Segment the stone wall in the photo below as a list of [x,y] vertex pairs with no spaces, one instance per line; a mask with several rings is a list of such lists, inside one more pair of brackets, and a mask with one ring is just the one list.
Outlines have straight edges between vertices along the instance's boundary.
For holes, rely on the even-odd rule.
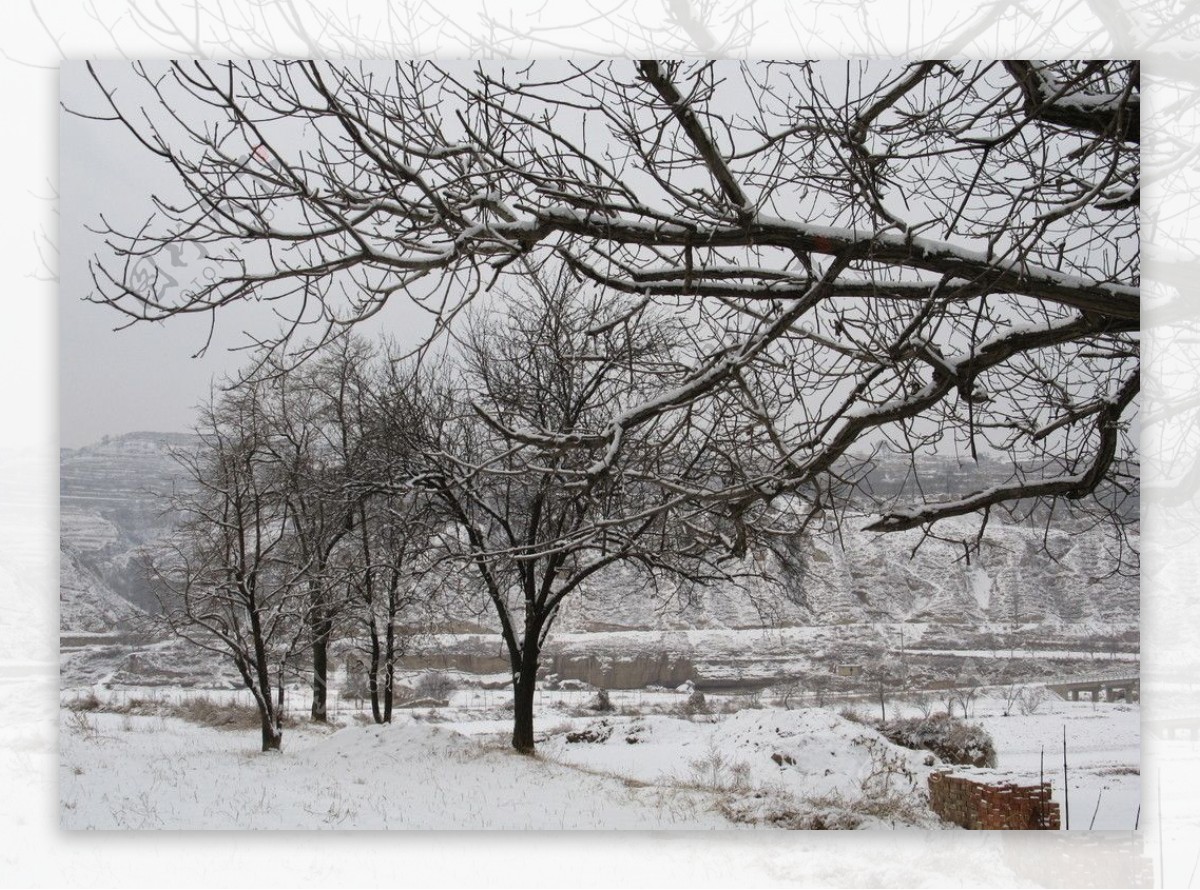
[[967,829],[986,830],[1060,830],[1060,805],[1051,801],[1051,784],[1023,786],[1011,783],[982,781],[942,771],[931,774],[929,778],[930,802],[932,809],[943,819]]

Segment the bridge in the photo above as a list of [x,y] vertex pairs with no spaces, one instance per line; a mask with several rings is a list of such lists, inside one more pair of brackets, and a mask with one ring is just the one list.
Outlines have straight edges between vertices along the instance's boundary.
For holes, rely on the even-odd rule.
[[1045,682],[1046,687],[1064,699],[1071,701],[1080,701],[1083,694],[1089,694],[1092,702],[1100,701],[1102,693],[1105,701],[1111,702],[1116,701],[1135,702],[1140,700],[1140,676],[1126,671],[1110,671],[1104,673],[1085,675],[1079,675]]

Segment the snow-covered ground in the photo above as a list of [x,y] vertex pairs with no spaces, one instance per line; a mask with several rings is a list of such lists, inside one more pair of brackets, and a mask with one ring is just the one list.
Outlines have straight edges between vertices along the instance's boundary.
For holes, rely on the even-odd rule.
[[389,829],[574,829],[603,827],[634,829],[729,827],[729,822],[712,811],[709,796],[684,790],[636,787],[611,778],[590,775],[546,760],[523,757],[494,744],[480,743],[446,728],[407,721],[391,726],[355,726],[328,733],[311,729],[287,733],[287,750],[278,754],[259,754],[256,734],[199,727],[174,719],[97,713],[65,717],[61,734],[60,796],[63,828],[192,829],[291,829],[314,828]]
[[[65,828],[390,828],[691,829],[745,827],[943,827],[928,810],[923,789],[935,761],[929,754],[892,746],[870,727],[824,707],[786,710],[746,697],[708,697],[710,713],[685,714],[686,692],[612,692],[616,713],[602,715],[586,709],[595,693],[544,691],[538,697],[538,757],[518,756],[507,747],[509,720],[505,690],[470,689],[456,692],[447,708],[398,711],[394,725],[376,727],[342,701],[334,729],[301,723],[285,731],[283,752],[261,755],[257,731],[214,729],[167,716],[171,708],[139,707],[132,713],[62,709],[60,727],[61,824]],[[1032,715],[1002,716],[1000,700],[977,700],[975,717],[994,737],[1001,771],[1027,783],[1043,772],[1062,805],[1062,728],[1068,739],[1071,827],[1106,829],[1132,829],[1140,796],[1137,705],[1048,700]],[[197,693],[159,689],[144,694],[166,704]],[[134,691],[105,694],[117,712],[143,693]],[[214,693],[233,703],[234,693]]]
[[[1036,779],[1044,767],[1045,778],[1054,785],[1054,799],[1062,805],[1069,802],[1070,829],[1131,830],[1138,824],[1141,801],[1140,706],[1121,703],[1064,702],[1050,697],[1033,715],[1002,717],[999,702],[985,700],[976,711],[976,718],[992,736],[1000,758],[1000,767]],[[1066,731],[1069,800],[1063,789],[1063,747],[1064,727]]]

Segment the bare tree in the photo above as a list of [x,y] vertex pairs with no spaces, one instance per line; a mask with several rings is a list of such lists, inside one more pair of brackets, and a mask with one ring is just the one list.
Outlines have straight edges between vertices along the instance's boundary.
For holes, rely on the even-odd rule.
[[395,668],[413,634],[412,623],[428,624],[428,601],[420,587],[422,555],[431,535],[425,521],[425,504],[417,497],[384,493],[362,499],[356,521],[356,534],[346,554],[355,602],[350,617],[366,631],[367,664],[366,680],[375,723],[388,723],[392,720],[395,692]]
[[[269,579],[286,579],[287,595],[242,604],[245,609],[265,608],[295,636],[278,666],[279,686],[285,659],[293,669],[301,647],[311,656],[312,720],[326,722],[331,653],[335,640],[365,630],[368,659],[363,676],[377,722],[391,720],[395,664],[409,633],[399,622],[413,619],[418,597],[416,566],[422,563],[417,553],[427,538],[423,501],[411,492],[400,496],[387,485],[391,449],[380,444],[379,390],[372,363],[376,351],[363,340],[347,336],[326,343],[312,361],[297,367],[277,364],[270,355],[260,355],[218,401],[203,411],[199,429],[203,442],[199,457],[183,451],[179,457],[198,496],[188,493],[178,497],[176,507],[187,519],[174,546],[179,561],[165,563],[159,574],[177,583],[166,588],[167,614],[178,628],[196,622],[195,602],[208,602],[214,594],[202,586],[210,581],[192,565],[199,552],[219,566],[247,557],[236,550],[213,551],[210,539],[222,541],[251,523],[272,534]],[[234,496],[250,515],[230,514]],[[172,607],[178,600],[188,608],[182,613]],[[239,486],[254,490],[251,500]]]
[[589,428],[597,414],[640,403],[650,381],[669,371],[677,326],[663,319],[631,319],[646,308],[583,294],[564,267],[530,270],[526,292],[510,292],[488,315],[478,314],[467,331],[458,360],[435,392],[427,382],[421,403],[411,401],[423,388],[406,376],[385,403],[426,420],[421,441],[404,440],[414,433],[400,426],[392,437],[413,460],[405,482],[429,493],[449,529],[439,536],[443,560],[456,567],[468,566],[477,576],[496,616],[512,668],[514,707],[513,747],[522,752],[534,751],[534,695],[541,654],[565,599],[598,582],[617,564],[636,567],[649,593],[667,575],[684,584],[733,575],[710,561],[714,541],[728,533],[704,506],[664,489],[657,480],[684,472],[719,472],[719,436],[698,437],[693,426],[663,421],[647,425],[618,444],[599,442],[579,448],[576,431]]
[[308,599],[303,576],[289,552],[289,500],[285,492],[287,483],[264,427],[260,389],[251,385],[204,408],[197,426],[201,447],[195,452],[180,452],[177,457],[190,484],[171,504],[182,518],[180,527],[153,564],[158,581],[163,620],[176,635],[199,647],[230,658],[255,701],[261,718],[262,751],[279,750],[282,738],[284,672],[288,659],[303,647]]
[[396,664],[417,628],[430,626],[434,597],[421,587],[423,576],[432,563],[427,553],[438,521],[428,499],[417,489],[397,490],[392,481],[410,477],[416,464],[415,455],[405,450],[415,442],[413,431],[421,420],[404,410],[422,403],[409,392],[401,400],[391,397],[402,390],[394,373],[384,374],[371,362],[377,355],[360,342],[353,350],[342,351],[334,365],[338,382],[335,405],[352,486],[358,491],[353,532],[341,554],[352,596],[351,620],[366,632],[367,667],[366,676],[373,717],[377,723],[391,722],[394,704]]
[[[92,65],[107,111],[176,174],[187,200],[157,199],[155,220],[133,233],[108,232],[113,252],[94,263],[95,298],[139,321],[209,311],[246,299],[272,300],[289,323],[284,340],[307,323],[331,330],[372,317],[399,294],[430,311],[437,336],[483,291],[555,253],[579,278],[604,286],[604,305],[619,306],[615,293],[685,314],[694,341],[689,375],[651,376],[640,403],[591,415],[565,438],[535,423],[521,432],[524,444],[619,454],[622,442],[649,425],[733,410],[764,444],[750,472],[702,478],[661,476],[663,490],[724,505],[743,525],[764,524],[772,499],[798,491],[814,512],[873,509],[875,530],[926,529],[949,517],[1014,509],[1052,521],[1069,512],[1117,521],[1116,545],[1127,566],[1134,557],[1119,527],[1134,514],[1138,465],[1129,432],[1139,389],[1139,65],[1135,62],[757,64],[622,62],[533,66],[339,65],[314,62],[175,63],[122,70]],[[921,451],[938,449],[1007,460],[1007,478],[981,475],[949,493],[914,485],[899,502],[874,503],[866,484],[872,451],[887,448],[909,455],[918,482]],[[154,261],[183,242],[202,247],[213,275],[169,292]]]
[[942,695],[943,700],[946,705],[946,715],[953,716],[955,705],[961,709],[963,718],[968,719],[972,715],[975,701],[982,688],[981,680],[977,677],[966,672],[968,667],[965,663],[960,665],[955,675],[945,686]]
[[880,708],[880,723],[887,723],[886,707],[888,698],[893,695],[901,688],[903,677],[902,673],[898,666],[884,658],[878,658],[867,663],[863,669],[863,677],[868,688],[877,700]]
[[232,391],[248,386],[259,395],[260,426],[264,447],[274,458],[280,495],[285,501],[288,526],[287,544],[297,573],[307,592],[308,647],[312,658],[312,720],[326,723],[330,664],[329,654],[337,622],[347,607],[351,590],[339,552],[354,529],[366,488],[355,480],[363,449],[361,424],[356,424],[350,403],[359,367],[366,362],[366,345],[359,341],[341,338],[328,343],[312,361],[297,367],[277,364],[269,355],[253,362]]
[[395,664],[408,635],[399,622],[416,619],[421,548],[428,539],[427,504],[412,492],[399,493],[387,484],[398,443],[382,442],[397,415],[387,406],[388,421],[381,417],[377,348],[349,333],[319,346],[311,361],[293,367],[270,354],[259,355],[234,389],[249,386],[261,393],[262,426],[268,448],[275,457],[289,520],[288,546],[307,593],[308,646],[312,656],[312,720],[326,722],[331,649],[336,637],[361,629],[366,631],[366,680],[376,721],[391,720]]
[[1001,681],[997,688],[1003,704],[1002,711],[1002,716],[1010,716],[1016,709],[1024,694],[1026,687],[1006,671],[1001,674]]

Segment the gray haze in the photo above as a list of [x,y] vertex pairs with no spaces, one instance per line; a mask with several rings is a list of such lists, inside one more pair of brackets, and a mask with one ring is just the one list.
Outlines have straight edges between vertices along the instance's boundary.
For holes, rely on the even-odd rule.
[[[87,229],[99,225],[101,214],[117,224],[145,217],[149,211],[148,195],[157,171],[142,148],[117,124],[83,119],[65,112],[60,113],[60,399],[60,440],[63,447],[79,447],[106,435],[141,429],[176,431],[186,429],[191,419],[191,407],[206,395],[212,378],[236,367],[238,361],[228,353],[227,325],[217,331],[218,341],[203,360],[189,358],[203,343],[208,328],[201,317],[178,319],[171,325],[140,325],[117,333],[112,329],[125,320],[111,309],[84,302],[92,287],[87,259],[103,247],[103,239]],[[66,108],[100,112],[95,89],[83,64],[67,62],[61,69],[61,98]]]
[[[88,230],[101,225],[101,215],[119,232],[135,231],[153,212],[151,194],[172,195],[185,202],[169,171],[118,122],[90,120],[65,110],[60,113],[60,442],[69,449],[93,443],[104,436],[136,431],[177,432],[190,428],[195,406],[210,395],[214,382],[248,363],[246,331],[266,337],[280,328],[269,307],[239,302],[217,311],[212,343],[203,357],[192,357],[206,344],[212,315],[177,316],[164,323],[142,323],[114,332],[129,319],[108,307],[85,302],[93,287],[87,259],[105,250],[103,237]],[[101,116],[112,114],[83,62],[63,62],[60,80],[61,100],[67,110]],[[399,297],[383,313],[360,326],[365,334],[387,333],[405,342],[416,326],[427,330],[429,316]],[[109,85],[129,77],[128,92],[145,93],[133,80],[128,62],[96,62]],[[203,274],[203,259],[191,248],[181,252],[182,267],[168,271],[182,280]]]
[[[93,286],[87,260],[104,247],[104,239],[88,229],[101,226],[101,215],[120,231],[135,229],[153,212],[151,193],[168,193],[174,184],[168,171],[117,122],[91,120],[60,111],[60,302],[59,306],[60,446],[74,448],[95,442],[103,436],[141,430],[173,432],[189,429],[196,405],[207,398],[215,381],[248,363],[246,330],[262,336],[279,328],[270,308],[240,303],[217,312],[212,344],[203,357],[193,357],[206,343],[212,318],[207,314],[172,318],[166,323],[140,323],[120,331],[113,330],[129,319],[108,307],[85,301]],[[60,73],[61,100],[66,108],[88,114],[104,115],[103,99],[82,62],[65,62]],[[396,300],[369,329],[398,334],[422,316]],[[202,258],[183,255],[178,277],[202,273]],[[129,63],[105,63],[115,72]]]

